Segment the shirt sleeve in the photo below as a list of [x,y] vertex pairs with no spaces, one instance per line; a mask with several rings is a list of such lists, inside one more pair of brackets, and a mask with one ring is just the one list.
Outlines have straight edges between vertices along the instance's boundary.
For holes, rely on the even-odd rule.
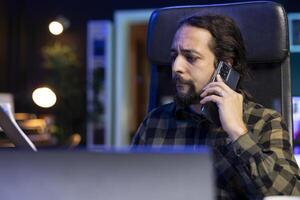
[[149,117],[147,116],[140,125],[138,129],[137,130],[137,131],[134,136],[131,144],[132,147],[138,146],[145,145],[145,139],[147,126],[147,122]]
[[264,123],[260,122],[260,131],[248,132],[240,137],[232,143],[234,152],[241,162],[248,166],[251,178],[264,196],[273,195],[300,195],[300,179],[299,168],[293,154],[293,150],[289,141],[289,134],[286,126],[279,115],[275,114],[270,117],[266,120],[267,117],[263,117]]

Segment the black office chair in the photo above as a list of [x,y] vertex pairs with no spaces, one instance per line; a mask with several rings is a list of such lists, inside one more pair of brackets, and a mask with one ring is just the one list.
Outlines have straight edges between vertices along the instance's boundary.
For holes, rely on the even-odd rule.
[[172,95],[171,72],[170,47],[179,21],[183,18],[193,15],[219,14],[231,17],[241,29],[246,48],[248,62],[252,79],[246,83],[246,88],[252,95],[256,102],[260,103],[266,107],[273,108],[281,113],[288,126],[290,132],[291,144],[293,139],[292,134],[291,90],[290,77],[290,59],[287,20],[286,14],[282,6],[273,2],[261,1],[263,2],[250,2],[223,4],[170,7],[158,9],[153,12],[150,19],[148,27],[147,44],[147,52],[149,60],[151,64],[151,80],[150,97],[148,110],[151,110],[161,104],[161,100],[166,96]]

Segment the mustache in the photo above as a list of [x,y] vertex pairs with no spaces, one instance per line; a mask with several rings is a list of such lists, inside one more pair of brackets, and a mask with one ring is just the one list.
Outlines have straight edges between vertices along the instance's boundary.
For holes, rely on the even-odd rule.
[[173,83],[176,84],[184,84],[193,85],[193,81],[189,80],[185,80],[179,75],[175,75],[172,80],[173,80]]

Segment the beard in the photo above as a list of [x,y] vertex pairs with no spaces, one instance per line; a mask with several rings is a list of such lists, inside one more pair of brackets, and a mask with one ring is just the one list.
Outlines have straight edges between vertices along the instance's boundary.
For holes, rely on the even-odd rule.
[[175,102],[178,106],[185,107],[186,107],[193,104],[197,104],[200,102],[201,98],[200,96],[201,92],[197,92],[193,81],[191,80],[183,80],[180,76],[176,75],[175,75],[173,79],[173,81],[174,85],[179,84],[184,84],[188,86],[188,90],[184,93],[178,92],[176,88],[176,93],[174,97]]

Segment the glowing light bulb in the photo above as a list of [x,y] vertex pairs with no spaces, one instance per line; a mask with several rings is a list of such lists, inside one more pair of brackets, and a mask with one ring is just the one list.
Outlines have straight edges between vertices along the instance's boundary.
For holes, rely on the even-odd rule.
[[39,106],[44,108],[48,108],[53,106],[56,102],[57,99],[55,93],[50,89],[46,87],[42,87],[34,90],[32,94],[32,98],[34,102],[35,103]]
[[52,21],[49,25],[49,31],[54,35],[58,35],[62,33],[64,29],[63,25],[61,25],[63,24],[57,21]]

